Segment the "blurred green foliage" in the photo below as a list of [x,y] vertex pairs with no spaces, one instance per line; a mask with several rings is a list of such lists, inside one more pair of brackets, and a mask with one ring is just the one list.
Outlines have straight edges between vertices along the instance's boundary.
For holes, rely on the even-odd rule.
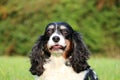
[[77,31],[78,31],[82,34],[85,41],[88,46],[92,52],[96,52],[111,51],[111,46],[113,51],[114,50],[119,50],[120,48],[120,7],[113,6],[109,8],[104,7],[101,11],[98,11],[96,7],[96,1],[94,0],[89,1],[87,0],[48,0],[50,1],[38,0],[1,0],[0,3],[0,55],[12,55],[16,54],[23,55],[27,55],[31,49],[33,45],[37,39],[39,35],[41,35],[44,31],[45,26],[50,22],[62,21],[67,22]]

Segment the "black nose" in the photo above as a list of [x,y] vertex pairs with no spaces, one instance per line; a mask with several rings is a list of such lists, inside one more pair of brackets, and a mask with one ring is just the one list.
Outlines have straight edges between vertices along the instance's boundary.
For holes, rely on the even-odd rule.
[[57,36],[55,36],[51,39],[55,42],[57,42],[61,39]]

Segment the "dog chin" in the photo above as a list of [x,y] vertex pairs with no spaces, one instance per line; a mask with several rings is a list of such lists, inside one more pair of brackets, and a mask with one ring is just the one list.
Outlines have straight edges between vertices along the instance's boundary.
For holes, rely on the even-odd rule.
[[62,55],[62,54],[64,51],[60,49],[56,50],[53,50],[51,51],[52,55],[59,56],[57,55]]

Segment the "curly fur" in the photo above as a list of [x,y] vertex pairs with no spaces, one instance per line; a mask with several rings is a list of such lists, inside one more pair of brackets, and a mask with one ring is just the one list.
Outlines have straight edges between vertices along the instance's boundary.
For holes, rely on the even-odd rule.
[[45,62],[45,59],[50,56],[50,53],[45,49],[45,45],[43,44],[46,44],[43,36],[40,36],[40,37],[37,41],[33,48],[32,47],[32,51],[30,57],[31,62],[32,66],[31,66],[30,70],[33,75],[39,75],[40,76],[44,71],[44,67],[43,66]]
[[82,39],[80,34],[76,32],[75,32],[71,35],[74,35],[72,37],[74,46],[72,55],[70,56],[72,56],[70,60],[71,63],[74,70],[78,73],[81,71],[88,69],[90,67],[87,62],[87,60],[89,57],[89,52],[87,48]]

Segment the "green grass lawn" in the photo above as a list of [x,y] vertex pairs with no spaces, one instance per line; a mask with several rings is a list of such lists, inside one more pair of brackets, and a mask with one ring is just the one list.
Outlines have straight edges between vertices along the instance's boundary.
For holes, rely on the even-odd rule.
[[89,62],[89,63],[97,73],[98,76],[100,80],[120,80],[120,59],[105,58],[104,58],[91,58]]
[[[32,75],[31,75],[29,71],[30,65],[29,59],[24,57],[0,57],[0,80],[34,80]],[[92,67],[97,73],[100,79],[101,80],[120,80],[120,61],[119,59],[103,58],[91,58],[89,61],[89,63]]]
[[34,80],[32,76],[29,72],[30,64],[29,59],[24,57],[0,57],[0,80]]

